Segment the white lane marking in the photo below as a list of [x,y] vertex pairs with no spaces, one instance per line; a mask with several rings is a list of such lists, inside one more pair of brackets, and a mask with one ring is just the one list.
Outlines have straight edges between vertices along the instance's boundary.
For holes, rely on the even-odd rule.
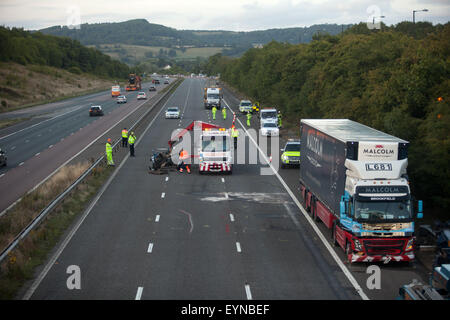
[[239,242],[236,242],[236,246],[237,252],[241,253],[239,252],[241,252],[241,247]]
[[165,198],[165,193],[164,192],[161,194],[161,198]]
[[[363,300],[369,300],[369,297],[365,293],[357,281],[352,274],[340,259],[335,251],[328,242],[325,237],[300,203],[284,180],[275,169],[261,149],[242,123],[239,118],[235,118],[239,123],[251,141],[255,145],[266,162],[270,167],[274,173],[286,190],[294,202],[300,210],[305,218],[321,240],[325,247],[358,293]],[[294,215],[290,214],[289,215],[292,221],[298,226],[299,224],[298,220],[296,219]],[[223,100],[226,106],[233,112],[233,111],[225,100]]]
[[159,222],[160,216],[161,215],[157,215],[155,219],[155,222]]
[[166,183],[169,179],[169,177],[166,177],[165,179]]
[[18,166],[22,166],[24,163],[25,162],[21,162]]
[[15,146],[11,147],[11,150],[13,150],[17,147]]
[[140,300],[142,295],[143,289],[143,287],[138,287],[138,289],[136,295],[135,300]]
[[151,253],[153,248],[153,243],[149,243],[149,244],[148,248],[147,253]]
[[39,151],[37,154],[34,155],[36,156],[40,155],[40,153]]
[[231,214],[229,214],[231,222],[234,222],[235,221],[234,218],[233,214],[229,213]]
[[6,174],[4,173],[0,175],[0,178],[4,176]]
[[43,121],[28,127],[22,129],[7,135],[2,137],[0,137],[0,140],[4,139],[8,137],[23,131],[34,127],[41,124],[55,119],[64,115],[78,110],[84,106],[81,106],[78,108],[54,117]]
[[221,178],[222,183],[225,183],[225,179],[223,178]]
[[245,289],[247,300],[252,300],[252,296],[250,288],[251,287],[247,284],[245,284]]
[[228,192],[223,193],[225,194],[225,199],[229,199]]
[[[90,213],[99,200],[112,182],[120,170],[125,164],[127,159],[130,157],[128,152],[123,160],[110,177],[102,187],[97,195],[83,214],[81,218],[69,233],[63,241],[60,246],[39,275],[26,293],[23,297],[23,300],[29,300],[36,290],[37,288],[53,266],[54,266],[57,260],[61,254],[73,237],[86,218]],[[141,135],[136,142],[136,146],[140,143],[141,139],[149,129],[154,122],[165,107],[170,99],[173,95],[173,92],[172,94],[167,101],[166,101],[161,109]],[[100,138],[99,136],[97,139],[92,142],[84,149],[80,153]],[[113,127],[114,127],[124,119],[127,117],[124,117],[116,123]],[[13,205],[17,203],[22,200],[21,196]],[[4,212],[8,210],[10,208],[6,208]],[[110,129],[105,132],[105,133],[111,130],[112,126]],[[68,162],[73,159],[69,159]],[[33,188],[30,192],[34,190]]]
[[47,148],[52,148],[54,146],[52,145],[51,145]]

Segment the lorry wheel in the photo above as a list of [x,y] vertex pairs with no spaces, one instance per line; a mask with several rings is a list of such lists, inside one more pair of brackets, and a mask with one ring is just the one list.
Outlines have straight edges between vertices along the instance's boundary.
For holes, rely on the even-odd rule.
[[336,223],[333,223],[333,226],[331,230],[332,234],[332,243],[335,248],[336,246],[337,248],[338,244],[336,237]]

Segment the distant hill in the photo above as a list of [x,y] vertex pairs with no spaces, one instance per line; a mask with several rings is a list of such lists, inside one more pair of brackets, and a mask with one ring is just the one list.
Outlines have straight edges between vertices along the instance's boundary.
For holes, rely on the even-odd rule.
[[82,24],[80,29],[70,29],[65,26],[56,26],[40,30],[40,32],[51,35],[69,37],[77,40],[86,45],[94,45],[120,43],[123,44],[147,46],[174,47],[179,46],[184,47],[188,46],[202,47],[206,46],[213,47],[226,47],[243,49],[247,49],[253,46],[261,44],[265,44],[273,40],[280,42],[299,43],[309,42],[315,33],[328,33],[334,36],[352,25],[325,24],[302,28],[268,29],[268,30],[244,32],[200,30],[179,30],[161,25],[150,23],[144,19],[137,19],[116,23]]

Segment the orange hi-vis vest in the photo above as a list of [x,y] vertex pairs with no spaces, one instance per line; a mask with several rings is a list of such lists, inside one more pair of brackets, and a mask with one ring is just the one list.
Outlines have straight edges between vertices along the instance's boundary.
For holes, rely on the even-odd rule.
[[183,160],[188,158],[189,156],[188,157],[188,152],[184,150],[182,151],[181,151],[180,155],[180,159],[181,159]]
[[123,131],[122,129],[122,136],[123,138],[127,138],[128,136],[128,131],[124,129]]

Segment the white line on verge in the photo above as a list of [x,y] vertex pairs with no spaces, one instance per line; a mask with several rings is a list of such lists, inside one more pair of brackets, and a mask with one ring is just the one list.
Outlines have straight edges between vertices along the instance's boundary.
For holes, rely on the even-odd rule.
[[245,286],[245,288],[247,300],[252,300],[252,296],[251,292],[250,287],[247,283]]
[[140,300],[142,295],[143,289],[143,287],[138,287],[138,289],[136,295],[135,300]]
[[148,248],[147,253],[151,253],[153,248],[153,243],[149,243],[149,244]]
[[241,252],[241,247],[239,242],[236,242],[236,246],[237,252]]
[[231,222],[234,222],[234,218],[233,214],[229,213],[231,214],[229,214]]
[[161,198],[165,198],[165,193],[164,192],[161,194]]
[[[302,206],[289,187],[270,162],[264,153],[239,119],[240,118],[235,118],[239,123],[249,138],[259,151],[261,155],[273,171],[276,176],[284,187],[294,202],[300,210],[305,218],[309,223],[318,236],[321,240],[325,247],[348,279],[363,300],[369,300],[368,296],[365,293],[357,281],[348,269],[340,259],[337,254],[330,245],[323,234],[318,228],[306,211]],[[290,214],[291,219],[296,225],[299,223],[294,216]],[[233,111],[225,100],[223,100],[229,110],[233,113]]]
[[159,222],[160,216],[161,215],[157,215],[155,219],[155,222]]

